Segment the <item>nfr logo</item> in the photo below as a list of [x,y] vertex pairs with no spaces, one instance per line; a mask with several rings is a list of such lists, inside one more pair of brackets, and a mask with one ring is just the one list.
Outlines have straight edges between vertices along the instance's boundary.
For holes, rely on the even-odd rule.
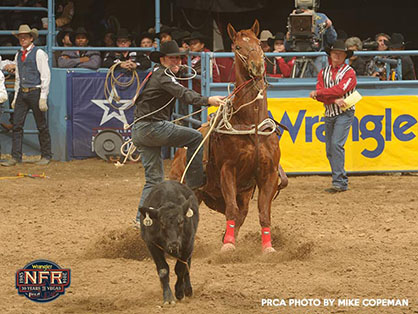
[[63,269],[53,262],[45,260],[36,260],[26,265],[23,269],[19,269],[16,273],[16,287],[18,290],[18,294],[24,295],[30,300],[38,302],[49,302],[59,297],[60,295],[65,293],[65,289],[70,286],[70,269]]
[[[376,148],[372,150],[365,149],[360,153],[367,158],[375,158],[383,153],[385,146],[385,141],[392,141],[393,136],[400,141],[407,142],[416,138],[416,134],[410,130],[413,126],[417,124],[417,119],[411,115],[405,114],[394,117],[392,115],[392,109],[386,107],[384,115],[366,115],[359,119],[355,116],[352,126],[352,142],[358,142],[360,138],[364,140],[371,138],[376,141]],[[313,142],[313,134],[321,142],[325,142],[324,123],[324,117],[314,116],[306,116],[306,110],[299,110],[296,121],[292,122],[286,111],[279,122],[288,127],[290,136],[294,144],[299,135],[302,124],[305,123],[305,143]],[[383,125],[385,126],[385,131],[382,135]]]

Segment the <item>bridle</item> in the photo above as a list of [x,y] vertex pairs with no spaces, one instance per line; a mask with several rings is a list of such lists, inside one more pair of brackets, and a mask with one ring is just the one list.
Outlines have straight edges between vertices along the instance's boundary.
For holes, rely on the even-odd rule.
[[[237,55],[243,64],[245,68],[250,76],[250,77],[255,78],[251,75],[251,71],[249,69],[249,65],[248,60],[252,52],[257,52],[257,49],[254,47],[253,46],[250,50],[249,48],[247,55],[244,55],[238,51],[242,48],[239,46],[234,44],[233,52]],[[264,52],[262,58],[264,59]],[[261,50],[261,47],[260,48]]]

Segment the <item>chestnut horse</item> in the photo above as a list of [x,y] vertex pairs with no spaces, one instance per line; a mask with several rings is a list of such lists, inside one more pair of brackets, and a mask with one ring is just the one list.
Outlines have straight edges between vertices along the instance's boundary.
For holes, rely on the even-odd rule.
[[[216,127],[210,135],[209,148],[209,156],[206,168],[207,182],[203,188],[197,192],[199,201],[203,200],[208,207],[225,214],[227,223],[224,237],[222,251],[235,250],[235,240],[248,212],[249,203],[257,186],[258,188],[258,198],[259,220],[261,226],[262,242],[262,250],[266,253],[275,251],[271,243],[270,229],[271,223],[271,205],[275,194],[287,185],[287,177],[279,165],[280,157],[280,150],[275,121],[268,117],[264,56],[258,37],[259,25],[257,19],[251,29],[236,32],[232,25],[228,24],[228,33],[233,42],[233,49],[235,53],[235,66],[236,82],[232,100],[218,110],[223,111],[210,123],[215,123]],[[179,179],[180,169],[184,171],[185,151],[177,151],[170,174],[170,179]],[[279,186],[279,175],[282,181]]]

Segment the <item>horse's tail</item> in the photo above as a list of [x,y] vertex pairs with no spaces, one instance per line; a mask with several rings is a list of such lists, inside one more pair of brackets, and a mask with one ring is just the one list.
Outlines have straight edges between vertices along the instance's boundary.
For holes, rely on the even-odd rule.
[[274,200],[277,198],[281,190],[287,187],[288,185],[288,178],[285,172],[279,163],[279,171],[280,183],[277,188],[277,191],[273,199]]

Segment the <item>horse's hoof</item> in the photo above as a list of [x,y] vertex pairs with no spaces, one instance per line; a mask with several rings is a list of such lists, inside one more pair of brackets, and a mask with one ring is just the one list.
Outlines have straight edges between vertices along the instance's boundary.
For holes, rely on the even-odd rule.
[[263,249],[263,254],[267,254],[274,253],[277,251],[272,247],[267,247]]
[[227,243],[223,244],[223,245],[221,249],[221,252],[225,252],[234,251],[235,249],[235,245],[231,243]]

